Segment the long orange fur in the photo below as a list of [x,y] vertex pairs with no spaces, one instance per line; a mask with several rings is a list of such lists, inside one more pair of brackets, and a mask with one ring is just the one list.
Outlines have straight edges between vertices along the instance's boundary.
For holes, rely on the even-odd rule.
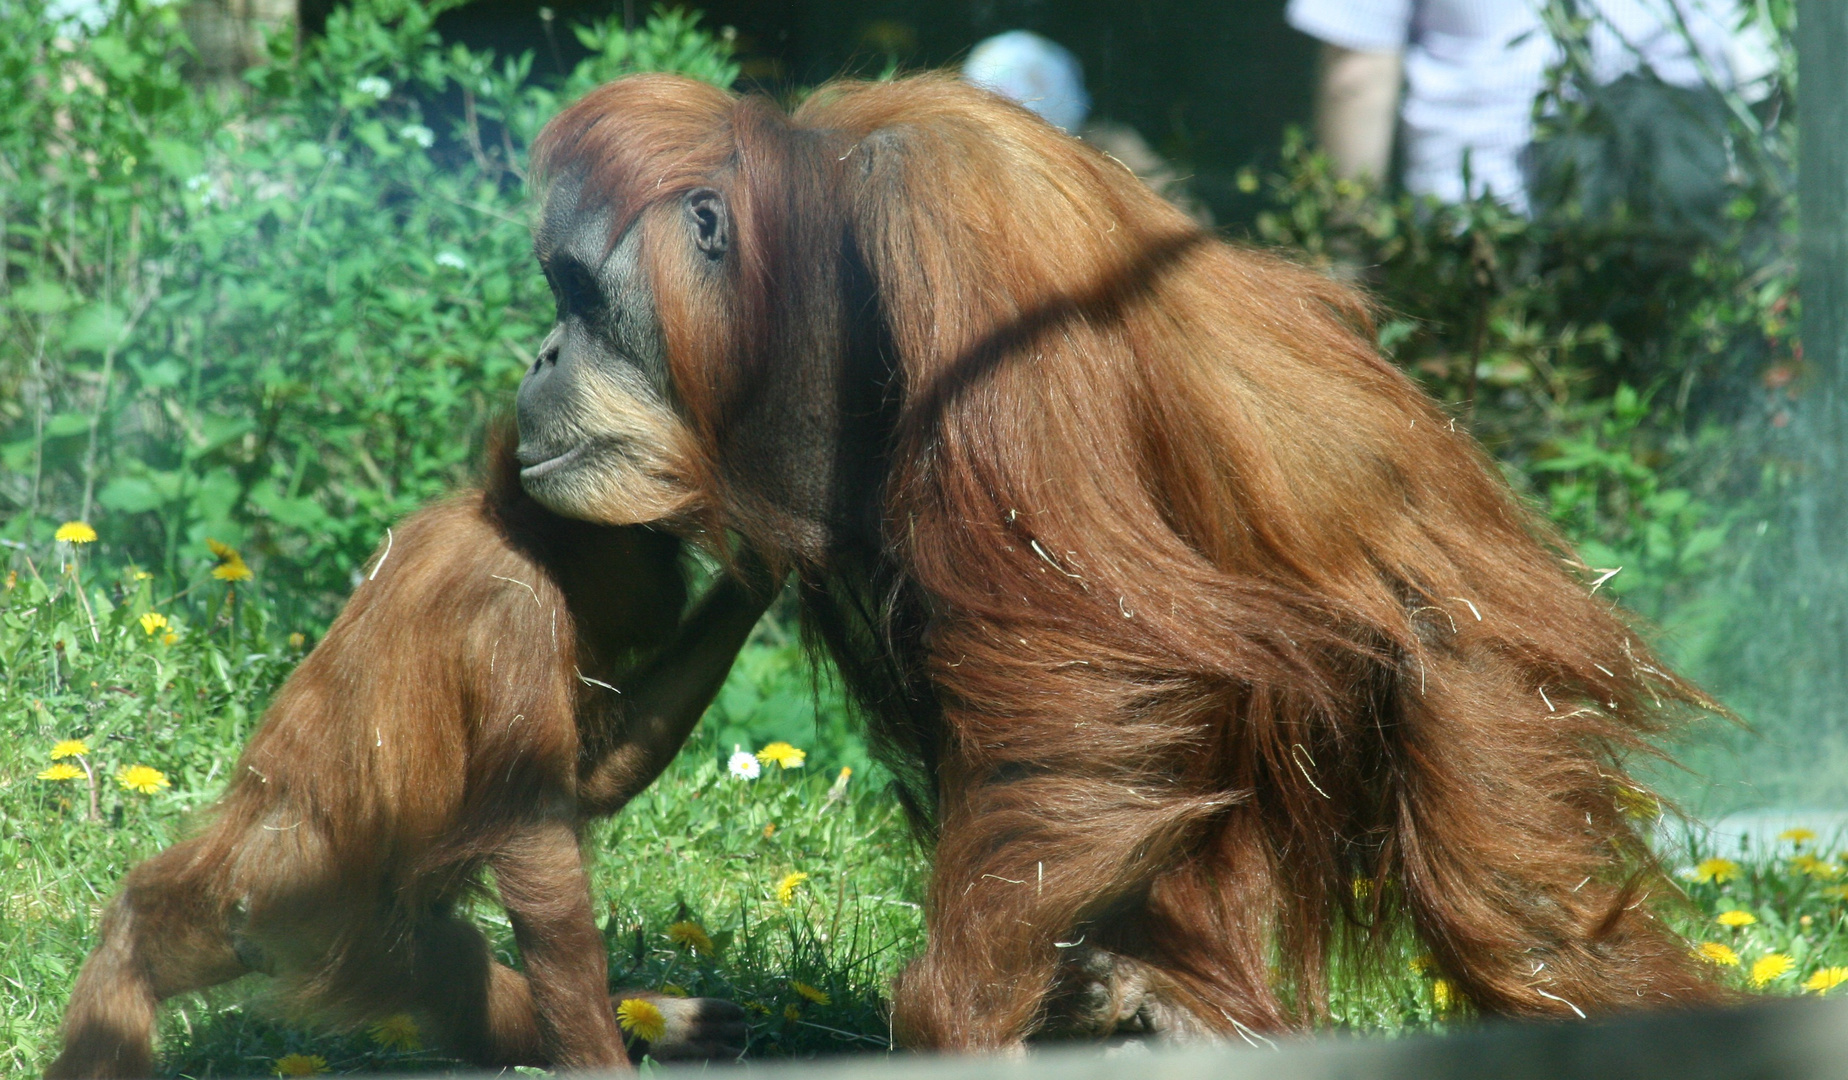
[[[285,1000],[339,1023],[410,1012],[432,1044],[478,1065],[627,1066],[606,983],[605,945],[595,921],[577,838],[584,821],[616,811],[666,766],[718,685],[763,605],[722,583],[688,620],[713,633],[704,654],[657,650],[675,635],[685,597],[675,540],[659,533],[560,519],[522,494],[510,444],[490,451],[490,485],[420,512],[395,528],[330,631],[279,690],[206,826],[134,868],[103,916],[99,943],[76,980],[51,1077],[146,1077],[152,1069],[152,1023],[160,1000],[258,971],[277,975]],[[494,961],[482,935],[459,909],[491,867],[520,947],[525,974]],[[702,1004],[635,992],[658,1003],[680,1037],[701,1038]]]
[[[1376,350],[1365,300],[1315,273],[1204,234],[1112,160],[999,98],[939,76],[824,87],[793,113],[674,77],[642,76],[601,87],[553,120],[535,150],[542,173],[579,176],[623,228],[697,186],[724,191],[738,225],[740,260],[723,296],[700,294],[664,255],[654,270],[677,392],[714,476],[713,514],[800,565],[810,627],[830,648],[936,840],[926,948],[896,986],[895,1024],[914,1046],[1004,1049],[1054,1019],[1076,940],[1133,964],[1193,1031],[1286,1030],[1321,1016],[1337,940],[1382,941],[1391,925],[1409,925],[1469,1001],[1488,1013],[1557,1017],[1716,999],[1721,994],[1644,900],[1667,889],[1621,803],[1636,786],[1623,762],[1682,715],[1712,706],[1579,579],[1565,543],[1517,500],[1470,436]],[[832,366],[879,383],[841,451],[879,471],[829,522],[796,514],[790,477],[764,475],[754,447],[781,430],[763,395]]]

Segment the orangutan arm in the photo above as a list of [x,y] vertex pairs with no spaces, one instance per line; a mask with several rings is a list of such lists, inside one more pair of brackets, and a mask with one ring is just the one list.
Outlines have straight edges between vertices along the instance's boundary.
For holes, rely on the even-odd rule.
[[717,581],[683,622],[674,640],[638,674],[623,691],[621,731],[607,752],[581,776],[578,792],[580,812],[587,817],[613,814],[656,779],[673,759],[727,677],[734,658],[778,590],[760,565],[748,556],[740,572],[751,579],[750,583],[729,575]]

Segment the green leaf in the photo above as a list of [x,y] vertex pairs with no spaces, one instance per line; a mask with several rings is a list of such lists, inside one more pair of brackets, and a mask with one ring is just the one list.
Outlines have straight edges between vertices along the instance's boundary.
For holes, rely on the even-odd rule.
[[124,513],[141,513],[158,509],[166,501],[152,482],[145,478],[133,477],[118,477],[106,483],[97,495],[98,502],[106,508]]
[[158,137],[150,140],[149,153],[156,164],[169,176],[178,180],[186,180],[198,175],[203,171],[205,161],[203,152],[196,146],[170,138]]
[[38,278],[25,283],[8,294],[8,303],[15,309],[35,314],[54,314],[66,310],[76,302],[77,298],[61,284],[50,279]]
[[110,74],[118,79],[129,79],[140,71],[145,59],[133,51],[127,41],[113,34],[103,34],[92,38],[89,43],[90,52]]
[[313,170],[321,168],[325,164],[326,156],[319,144],[311,142],[300,142],[292,149],[288,159],[304,169]]
[[255,422],[247,417],[204,417],[200,426],[203,441],[192,450],[196,454],[205,454],[217,449],[255,429]]
[[143,364],[130,359],[130,364],[143,388],[151,390],[169,389],[178,386],[186,374],[186,367],[175,359],[168,357],[152,363]]
[[324,528],[329,519],[325,510],[312,498],[304,497],[289,498],[272,487],[259,486],[251,491],[250,502],[253,507],[279,524],[292,529],[307,531],[316,531]]
[[0,445],[0,463],[15,471],[21,471],[27,468],[32,460],[37,443],[35,439],[29,437]]
[[124,314],[112,304],[97,302],[85,306],[72,317],[63,339],[64,346],[73,351],[103,351],[119,343],[126,325]]
[[49,418],[45,425],[45,433],[48,438],[58,438],[87,433],[90,420],[88,414],[76,413],[60,413]]

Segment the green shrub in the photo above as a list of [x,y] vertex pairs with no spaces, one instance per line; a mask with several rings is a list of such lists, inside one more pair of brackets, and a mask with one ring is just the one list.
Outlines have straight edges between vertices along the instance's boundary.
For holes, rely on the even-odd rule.
[[304,52],[273,40],[269,65],[247,73],[248,94],[212,96],[187,85],[176,72],[186,44],[171,6],[130,0],[102,31],[82,41],[64,40],[27,5],[0,5],[0,246],[0,536],[38,552],[60,520],[84,519],[98,526],[103,559],[184,579],[209,562],[208,537],[242,549],[265,588],[323,617],[389,523],[465,478],[487,416],[505,404],[551,319],[551,299],[531,265],[522,170],[526,143],[566,98],[610,77],[637,70],[675,70],[726,85],[737,76],[726,46],[682,12],[661,11],[631,34],[608,23],[578,30],[593,54],[556,88],[532,80],[530,56],[503,58],[440,44],[432,27],[444,4],[381,0],[340,6]]
[[[1736,167],[1723,178],[1724,205],[1696,220],[1646,203],[1654,178],[1626,170],[1624,192],[1610,194],[1593,174],[1536,193],[1536,216],[1524,217],[1487,198],[1452,207],[1335,178],[1329,161],[1292,133],[1278,175],[1240,177],[1247,191],[1266,190],[1270,207],[1256,221],[1253,239],[1300,251],[1301,257],[1371,288],[1381,304],[1380,345],[1443,401],[1503,463],[1511,480],[1566,532],[1588,562],[1589,581],[1621,566],[1606,587],[1645,617],[1673,622],[1751,549],[1758,535],[1735,525],[1764,518],[1796,470],[1781,434],[1804,382],[1796,329],[1791,10],[1780,3],[1760,10],[1785,62],[1768,95],[1755,105],[1716,90],[1699,99],[1722,103],[1707,118],[1713,145],[1737,150]],[[1595,145],[1623,120],[1613,89],[1593,82],[1582,43],[1589,25],[1555,0],[1547,10],[1552,30],[1568,47],[1537,107],[1540,144]]]

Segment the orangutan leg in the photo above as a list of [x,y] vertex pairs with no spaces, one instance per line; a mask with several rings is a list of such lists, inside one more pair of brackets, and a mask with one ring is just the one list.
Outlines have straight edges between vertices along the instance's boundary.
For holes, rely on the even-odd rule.
[[247,973],[233,946],[221,898],[212,895],[207,876],[193,863],[199,840],[177,844],[134,868],[103,916],[99,942],[84,964],[70,998],[63,1027],[64,1050],[45,1072],[51,1078],[147,1077],[153,1069],[152,1035],[157,1003],[173,995],[222,983]]
[[1098,1037],[1129,1033],[1182,1043],[1220,1038],[1255,1043],[1265,1034],[1301,1027],[1302,1020],[1278,998],[1271,969],[1272,929],[1264,915],[1279,902],[1258,821],[1248,807],[1233,807],[1215,822],[1211,837],[1178,858],[1149,884],[1144,894],[1085,925],[1081,940],[1065,952],[1058,988],[1046,1009],[1046,1033]]
[[[1042,773],[965,783],[971,769],[951,762],[940,773],[945,794],[927,920],[929,939],[925,952],[903,973],[894,990],[894,1026],[902,1044],[924,1048],[973,1051],[1015,1050],[1031,1032],[1058,980],[1063,956],[1086,923],[1146,890],[1149,880],[1180,851],[1205,820],[1226,805],[1225,799],[1176,793],[1175,785],[1129,783]],[[1131,989],[1107,996],[1135,997]]]
[[594,921],[574,830],[562,823],[538,823],[495,856],[496,881],[527,971],[520,973],[492,960],[485,939],[471,923],[453,915],[433,916],[418,926],[410,1006],[437,1026],[437,1038],[471,1063],[490,1066],[535,1065],[566,1069],[595,1067],[621,1070],[630,1064],[613,1011],[619,1001],[636,996],[650,1001],[663,1013],[665,1032],[654,1042],[637,1041],[632,1050],[659,1058],[736,1058],[745,1043],[745,1015],[737,1005],[716,999],[676,998],[638,990],[608,994],[606,947]]

